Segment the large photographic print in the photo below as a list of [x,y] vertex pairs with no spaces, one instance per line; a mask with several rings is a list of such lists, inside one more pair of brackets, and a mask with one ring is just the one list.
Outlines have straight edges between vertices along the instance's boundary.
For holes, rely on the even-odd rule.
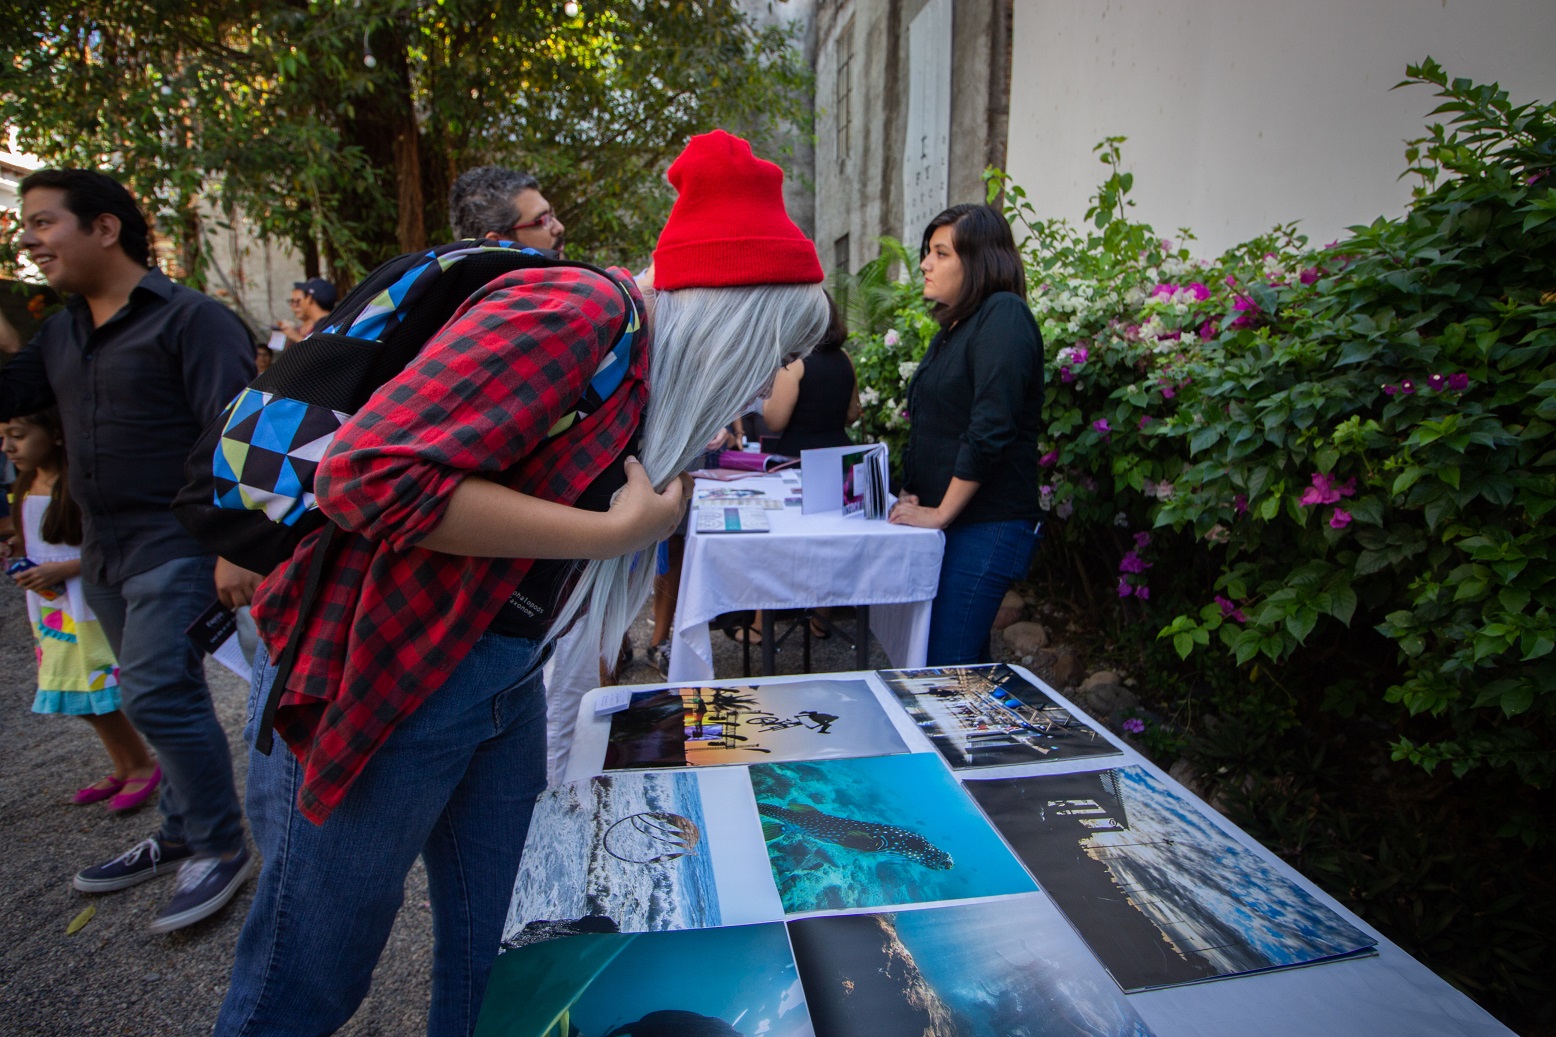
[[909,1034],[926,1037],[1146,1037],[1150,1032],[1054,907],[1040,894],[1001,900],[888,913],[807,918],[787,924],[817,1037],[849,1037],[861,1034]]
[[906,752],[907,747],[867,683],[859,680],[804,680],[800,681],[726,687],[683,686],[649,689],[633,693],[627,709],[612,715],[604,766],[606,770],[727,764],[876,755]]
[[1034,891],[1035,885],[945,767],[929,753],[868,758],[751,766],[749,773],[773,875],[786,913],[795,913],[908,904]]
[[499,955],[488,983],[476,1032],[479,1037],[547,1037],[651,1032],[690,1035],[760,1034],[764,1037],[812,1037],[812,1028],[783,925],[767,924],[685,932],[579,935],[524,946]]
[[953,769],[962,769],[1119,754],[1120,750],[1030,682],[1004,664],[978,666],[882,671],[878,674]]
[[1132,991],[1299,965],[1370,952],[1375,942],[1276,870],[1269,861],[1231,839],[1191,804],[1166,789],[1142,767],[1126,767],[1112,770],[1025,778],[968,781],[964,784],[1122,988]]
[[549,788],[537,801],[503,936],[504,946],[513,947],[571,934],[662,931],[776,920],[783,915],[767,868],[749,784],[738,769],[695,772],[652,772],[604,776]]

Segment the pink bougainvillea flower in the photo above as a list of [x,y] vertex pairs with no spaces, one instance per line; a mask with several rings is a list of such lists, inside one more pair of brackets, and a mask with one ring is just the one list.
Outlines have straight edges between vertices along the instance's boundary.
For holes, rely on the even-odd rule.
[[1316,472],[1312,477],[1312,485],[1304,491],[1299,501],[1299,505],[1306,506],[1335,503],[1344,497],[1354,496],[1356,481],[1354,477],[1341,484],[1336,483],[1332,475]]
[[1120,598],[1129,597],[1134,593],[1134,589],[1127,579],[1120,579],[1117,586],[1117,594]]
[[1089,354],[1088,349],[1084,346],[1078,346],[1073,349],[1071,359],[1075,366],[1080,366],[1085,364],[1089,358]]
[[1223,617],[1232,619],[1238,622],[1246,622],[1246,616],[1234,602],[1217,594],[1214,599],[1221,609]]
[[1140,417],[1138,424],[1139,429],[1144,430],[1153,420],[1152,416],[1147,414]]
[[1463,372],[1457,372],[1448,376],[1447,381],[1447,388],[1452,391],[1463,391],[1469,388],[1470,382],[1468,374]]
[[1308,268],[1301,271],[1299,279],[1302,285],[1312,285],[1320,278],[1320,272],[1318,268]]
[[1176,394],[1176,389],[1172,384],[1163,382],[1160,386],[1160,390],[1164,399],[1172,399]]
[[1392,384],[1383,384],[1382,389],[1383,393],[1388,396],[1394,396],[1398,391],[1398,387]]
[[1201,339],[1207,341],[1216,337],[1217,333],[1217,329],[1214,321],[1210,320],[1206,320],[1200,326],[1198,333]]
[[1416,385],[1412,379],[1404,379],[1400,385],[1400,391],[1407,395],[1416,393]]
[[1428,376],[1427,381],[1428,387],[1434,391],[1441,391],[1445,388],[1447,381],[1447,377],[1439,373],[1435,373]]
[[1187,290],[1191,293],[1194,299],[1201,302],[1208,300],[1210,296],[1210,292],[1207,286],[1200,282],[1192,282],[1187,286]]
[[1092,424],[1092,428],[1105,437],[1109,436],[1111,429],[1109,422],[1106,418],[1098,418]]
[[1329,522],[1330,527],[1336,529],[1341,529],[1348,525],[1352,520],[1351,514],[1345,510],[1337,507],[1334,510]]
[[1133,539],[1137,550],[1144,550],[1151,542],[1151,536],[1149,532],[1142,531],[1134,534]]
[[1229,286],[1234,286],[1238,283],[1235,275],[1229,274],[1224,278],[1224,283]]
[[1236,494],[1233,500],[1235,514],[1247,513],[1249,500],[1247,494]]
[[1124,555],[1119,564],[1119,571],[1129,573],[1143,573],[1154,565],[1142,559],[1135,550],[1130,550]]
[[1060,379],[1062,383],[1071,383],[1075,381],[1075,376],[1072,370],[1069,366],[1062,366],[1060,370]]
[[1153,290],[1150,298],[1171,297],[1177,290],[1175,286],[1164,283],[1158,283]]
[[1041,456],[1039,460],[1040,466],[1044,468],[1052,467],[1057,461],[1059,457],[1059,451],[1056,449]]
[[1140,734],[1144,732],[1145,728],[1144,722],[1139,718],[1131,717],[1123,721],[1121,726],[1124,731],[1133,734]]
[[1336,239],[1323,246],[1324,250],[1332,250],[1339,246],[1339,239]]
[[900,344],[900,337],[898,333],[895,329],[889,329],[885,334],[883,340],[884,344],[889,347],[894,347]]
[[1150,587],[1143,585],[1135,588],[1135,596],[1140,600],[1149,600],[1150,596]]
[[1257,304],[1245,296],[1238,295],[1234,301],[1234,311],[1241,314],[1229,325],[1234,328],[1243,328],[1250,327],[1253,323],[1253,318],[1261,312]]

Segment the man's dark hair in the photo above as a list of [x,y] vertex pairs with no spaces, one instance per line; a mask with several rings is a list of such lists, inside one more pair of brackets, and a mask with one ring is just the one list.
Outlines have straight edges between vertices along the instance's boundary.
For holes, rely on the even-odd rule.
[[928,254],[932,236],[939,227],[952,227],[952,244],[962,266],[963,282],[959,296],[952,304],[937,304],[934,309],[934,317],[944,327],[972,316],[989,296],[1002,291],[1011,292],[1025,299],[1025,271],[1008,222],[1000,212],[988,205],[960,204],[946,209],[932,220],[923,234],[920,253],[921,260]]
[[151,266],[148,222],[132,195],[123,185],[106,174],[93,170],[73,168],[39,170],[22,179],[19,188],[20,196],[35,188],[52,188],[64,191],[67,207],[76,217],[83,230],[89,229],[97,217],[106,214],[115,216],[120,224],[118,243],[129,258],[145,268]]
[[456,239],[482,238],[488,232],[506,233],[517,222],[519,215],[514,206],[514,197],[523,190],[539,189],[538,180],[526,173],[497,166],[482,166],[466,171],[455,180],[450,190],[449,209],[451,228]]

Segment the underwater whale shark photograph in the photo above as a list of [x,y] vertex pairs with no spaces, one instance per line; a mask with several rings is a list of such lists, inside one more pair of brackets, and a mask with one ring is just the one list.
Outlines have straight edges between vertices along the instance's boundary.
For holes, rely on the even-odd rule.
[[924,753],[854,759],[752,765],[749,774],[775,883],[786,914],[933,902],[1032,892],[1037,887],[936,755]]

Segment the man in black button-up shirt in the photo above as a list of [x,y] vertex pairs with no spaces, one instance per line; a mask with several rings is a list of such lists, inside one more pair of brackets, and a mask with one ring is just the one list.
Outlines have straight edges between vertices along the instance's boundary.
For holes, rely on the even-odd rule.
[[[119,659],[125,712],[157,752],[162,778],[160,832],[121,856],[78,874],[76,888],[97,893],[126,887],[167,871],[169,864],[187,859],[173,903],[152,925],[157,932],[180,928],[221,908],[250,869],[227,741],[212,707],[201,656],[184,631],[217,597],[216,559],[183,528],[168,508],[183,479],[183,462],[204,427],[255,374],[253,341],[237,317],[209,297],[175,284],[150,266],[147,225],[127,190],[103,174],[81,170],[43,170],[22,181],[23,246],[52,286],[68,296],[65,309],[51,317],[0,374],[0,421],[58,405],[65,430],[71,492],[84,512],[83,572],[86,595]],[[223,600],[236,601],[243,574],[223,564]]]

